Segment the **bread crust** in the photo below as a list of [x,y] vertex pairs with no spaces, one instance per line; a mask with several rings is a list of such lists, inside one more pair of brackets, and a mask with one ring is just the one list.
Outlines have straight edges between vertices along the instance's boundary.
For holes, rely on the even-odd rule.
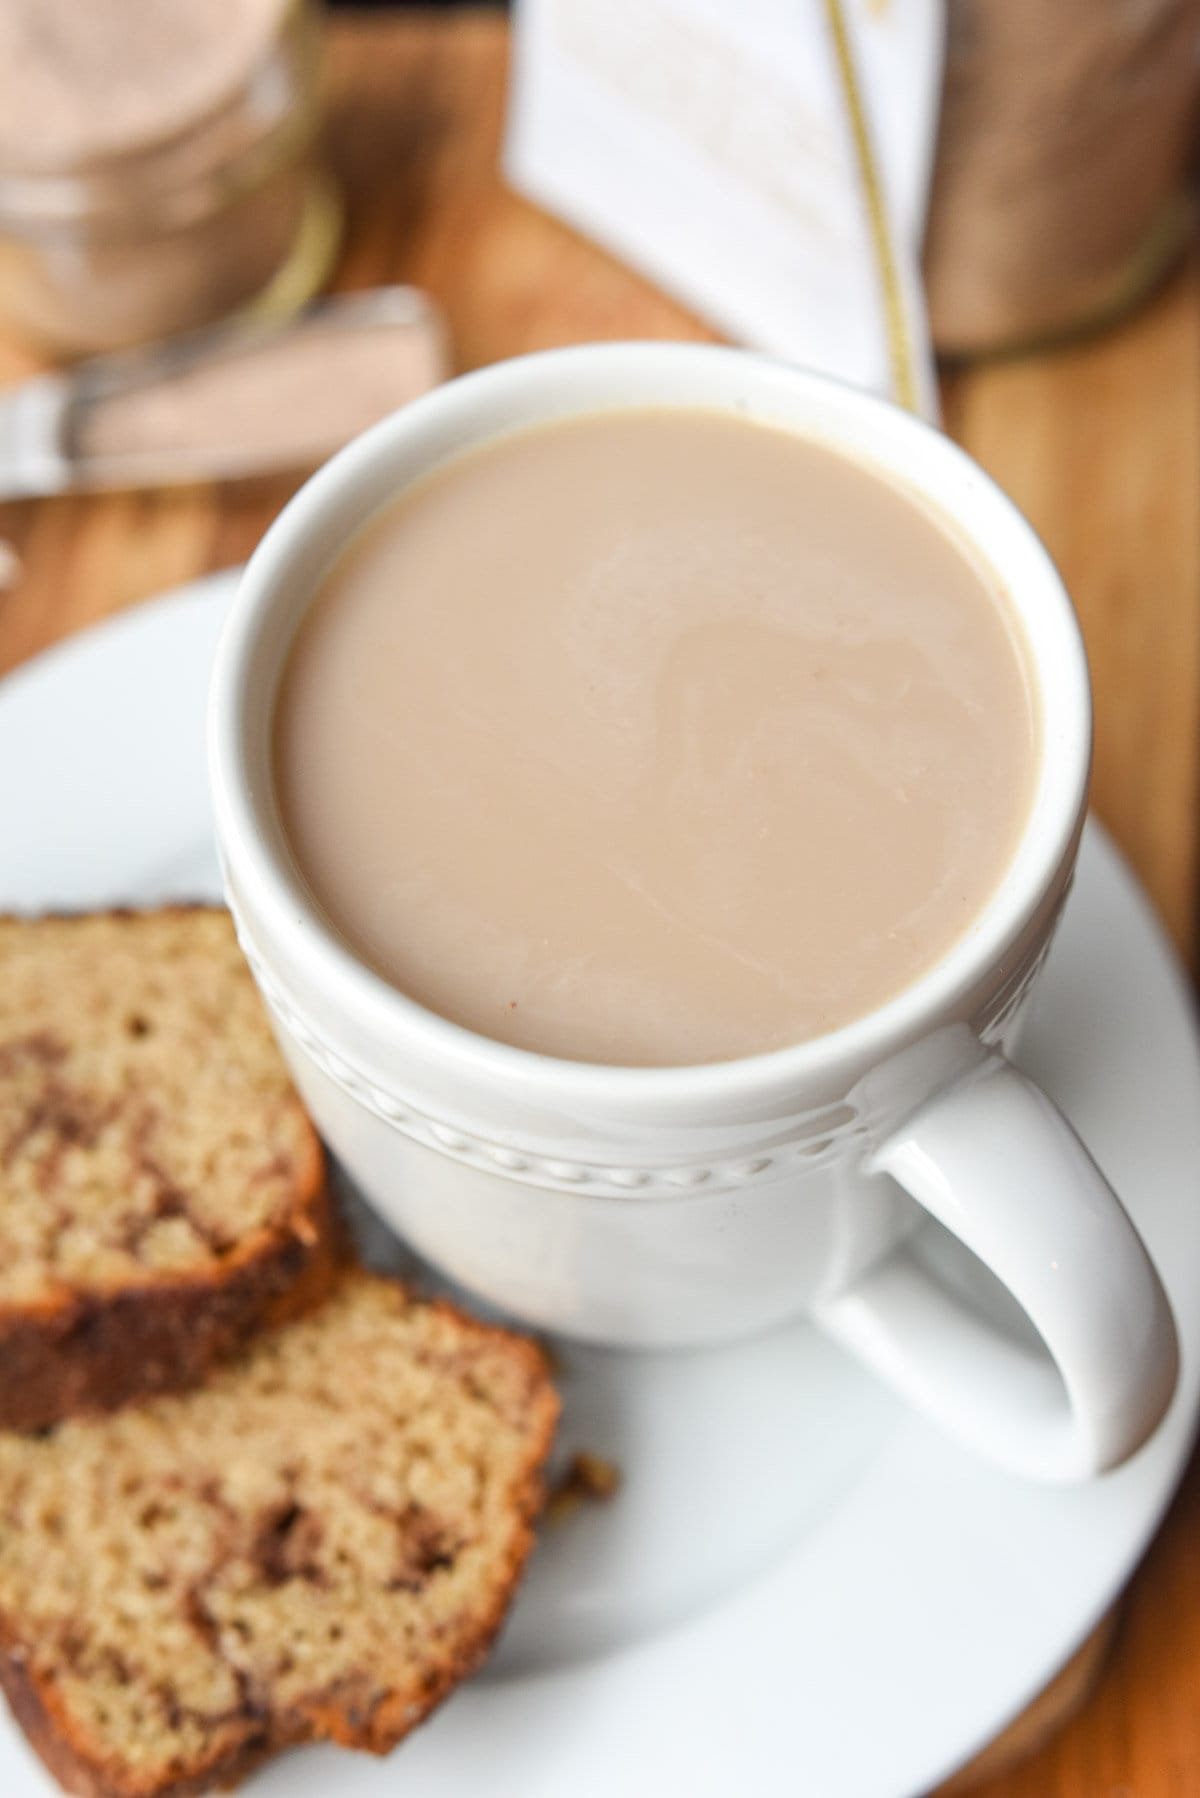
[[31,1672],[21,1645],[15,1641],[6,1623],[0,1618],[0,1689],[29,1743],[58,1784],[77,1798],[196,1798],[214,1790],[232,1790],[264,1761],[292,1743],[250,1736],[230,1750],[220,1749],[204,1766],[196,1767],[169,1784],[126,1777],[121,1769],[89,1757],[85,1746],[75,1740],[71,1724],[51,1685]]
[[260,1329],[276,1326],[318,1304],[333,1287],[344,1254],[340,1230],[326,1184],[323,1151],[311,1130],[304,1161],[296,1174],[296,1200],[290,1216],[272,1229],[255,1232],[218,1265],[98,1292],[65,1289],[31,1305],[0,1307],[0,1428],[24,1431],[42,1430],[71,1416],[111,1410],[129,1401],[198,1385],[211,1367],[235,1352]]

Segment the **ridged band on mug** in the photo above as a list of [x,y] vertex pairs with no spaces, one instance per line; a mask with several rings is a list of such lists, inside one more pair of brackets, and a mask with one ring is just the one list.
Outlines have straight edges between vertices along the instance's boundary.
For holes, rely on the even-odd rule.
[[[679,1158],[668,1163],[579,1160],[541,1154],[486,1135],[433,1112],[407,1095],[388,1091],[337,1051],[283,990],[264,961],[235,906],[230,905],[239,943],[263,998],[278,1023],[320,1073],[350,1098],[410,1140],[463,1164],[549,1190],[630,1199],[678,1199],[699,1189],[726,1191],[824,1165],[843,1156],[853,1143],[866,1147],[869,1136],[886,1127],[889,1120],[866,1116],[856,1094],[779,1120],[760,1143],[743,1146],[737,1154],[716,1158]],[[981,1040],[988,1046],[1001,1045],[1017,1018],[1045,958],[1049,939],[993,994],[984,1019],[976,1026]]]

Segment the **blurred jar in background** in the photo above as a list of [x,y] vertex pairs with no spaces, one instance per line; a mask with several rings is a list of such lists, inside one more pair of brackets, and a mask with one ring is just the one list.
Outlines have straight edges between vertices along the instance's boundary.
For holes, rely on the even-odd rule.
[[0,329],[53,356],[68,357],[124,347],[198,327],[252,304],[264,311],[286,313],[304,304],[326,276],[337,245],[340,207],[318,156],[319,17],[311,0],[0,0]]
[[940,352],[969,354],[1014,347],[1102,322],[1135,302],[1167,271],[1187,239],[1194,217],[1187,185],[1200,105],[1200,0],[948,0],[944,98],[925,252],[925,273],[934,339]]

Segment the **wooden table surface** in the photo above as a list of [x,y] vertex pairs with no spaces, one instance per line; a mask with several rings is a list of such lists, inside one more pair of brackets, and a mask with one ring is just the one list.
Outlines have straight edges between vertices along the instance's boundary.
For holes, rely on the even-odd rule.
[[[947,427],[1020,503],[1056,556],[1078,608],[1091,657],[1097,718],[1094,806],[1138,872],[1193,974],[1200,954],[1200,245],[1188,264],[1141,314],[1112,333],[1069,349],[948,375],[944,395]],[[496,171],[504,98],[507,35],[500,17],[486,13],[341,20],[330,29],[331,150],[348,198],[348,234],[335,285],[348,289],[398,280],[423,285],[445,306],[460,369],[549,344],[627,336],[708,338],[705,328],[621,266],[504,190]],[[976,1798],[1195,1798],[1200,1792],[1200,1465],[1195,1465],[1118,1614],[1111,1646],[1097,1645],[1044,1706],[1056,1724],[1082,1693],[1082,1708],[1045,1743],[1042,1716],[1019,1727],[972,1776]],[[0,598],[0,672],[72,631],[199,573],[243,559],[296,483],[274,482],[0,506],[0,533],[17,547],[25,572]],[[0,384],[34,370],[31,360],[0,343]]]

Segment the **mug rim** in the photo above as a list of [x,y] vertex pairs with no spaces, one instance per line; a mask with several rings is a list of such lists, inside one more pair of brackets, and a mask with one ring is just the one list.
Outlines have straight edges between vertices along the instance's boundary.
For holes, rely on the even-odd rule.
[[[221,631],[210,686],[208,741],[210,784],[226,884],[252,883],[256,911],[269,921],[269,940],[301,963],[331,1003],[366,1021],[384,1039],[548,1103],[696,1103],[798,1089],[838,1068],[867,1066],[931,1029],[1021,937],[1074,852],[1084,811],[1091,761],[1091,700],[1085,651],[1073,608],[1054,563],[1023,514],[969,456],[935,428],[887,401],[761,353],[718,345],[634,341],[538,351],[459,376],[376,424],[333,456],[293,496],[252,553]],[[972,921],[925,971],[871,1011],[819,1036],[739,1059],[660,1066],[604,1064],[550,1056],[483,1036],[413,1001],[354,954],[270,841],[271,780],[252,778],[246,741],[251,724],[273,714],[280,671],[296,629],[327,568],[376,512],[413,480],[472,445],[540,420],[666,405],[766,419],[851,457],[930,505],[996,576],[1022,628],[1040,717],[1039,762],[1025,821],[999,883]],[[265,709],[253,674],[266,625],[292,590],[302,590],[276,662],[275,683]],[[364,508],[362,495],[406,452],[417,459],[413,471]],[[506,426],[475,428],[474,420],[524,401],[524,412]],[[619,399],[604,396],[620,380],[661,390]],[[438,455],[433,445],[458,431],[460,440]],[[584,386],[594,398],[570,400]]]

